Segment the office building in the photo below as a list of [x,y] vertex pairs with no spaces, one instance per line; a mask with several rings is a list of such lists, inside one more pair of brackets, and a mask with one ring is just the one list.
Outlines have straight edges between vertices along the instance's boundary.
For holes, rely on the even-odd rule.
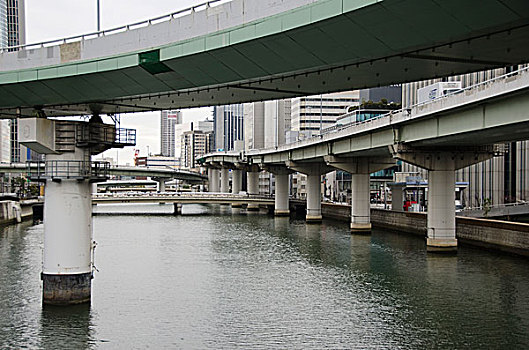
[[[24,0],[0,0],[0,47],[10,47],[25,44],[25,7]],[[11,121],[0,121],[0,161],[22,162],[33,158],[30,151],[25,147],[18,144],[18,122],[16,118]]]
[[214,106],[213,118],[214,128],[213,126],[214,140],[214,150],[227,151],[235,149],[236,141],[244,141],[244,111],[243,104],[233,104],[235,105]]
[[212,139],[212,132],[206,132],[199,130],[191,130],[183,133],[182,138],[182,147],[181,164],[182,168],[193,170],[196,170],[200,168],[200,166],[197,161],[197,159],[203,156],[211,151]]
[[209,121],[201,121],[186,123],[187,128],[180,135],[180,152],[181,168],[196,170],[200,167],[196,159],[214,150],[213,145],[213,121]]
[[161,155],[167,157],[175,157],[176,149],[175,128],[177,124],[182,124],[182,118],[183,120],[182,112],[178,110],[173,110],[169,111],[162,111],[160,120],[161,128],[161,145],[160,149],[161,151]]
[[348,107],[353,106],[358,106],[360,101],[359,90],[336,93],[294,98],[291,103],[291,130],[298,131],[303,135],[317,135],[324,129],[334,124],[339,116],[345,114]]

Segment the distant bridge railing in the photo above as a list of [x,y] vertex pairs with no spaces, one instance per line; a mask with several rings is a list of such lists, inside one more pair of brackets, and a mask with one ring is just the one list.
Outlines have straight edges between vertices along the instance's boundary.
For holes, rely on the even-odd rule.
[[208,192],[168,192],[154,193],[136,192],[134,193],[114,193],[110,194],[102,193],[93,194],[93,198],[117,198],[115,199],[124,198],[151,198],[155,199],[162,198],[188,198],[192,199],[199,198],[233,199],[242,200],[246,199],[267,200],[274,200],[274,196],[270,195],[260,195],[238,194]]
[[211,0],[206,2],[196,5],[165,15],[160,16],[146,20],[105,30],[99,31],[57,39],[51,40],[30,44],[26,44],[1,48],[0,49],[0,53],[9,52],[25,49],[34,49],[59,45],[73,42],[82,41],[108,35],[115,34],[163,22],[199,11],[204,10],[210,7],[214,7],[231,1],[233,0]]

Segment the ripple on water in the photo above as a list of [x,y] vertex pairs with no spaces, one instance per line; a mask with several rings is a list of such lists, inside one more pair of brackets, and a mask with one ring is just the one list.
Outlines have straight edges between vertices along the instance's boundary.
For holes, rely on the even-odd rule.
[[0,238],[0,348],[134,348],[259,349],[384,348],[407,349],[440,348],[529,348],[529,272],[528,261],[461,247],[457,256],[443,257],[426,254],[422,239],[375,230],[371,236],[351,236],[346,224],[329,222],[307,226],[302,220],[281,220],[262,215],[231,215],[228,207],[211,207],[206,215],[192,215],[205,212],[203,206],[184,206],[184,216],[97,216],[94,220],[94,233],[97,241],[96,264],[100,271],[94,279],[92,307],[66,308],[41,308],[39,279],[42,243],[42,225],[33,227],[26,224],[2,229]]

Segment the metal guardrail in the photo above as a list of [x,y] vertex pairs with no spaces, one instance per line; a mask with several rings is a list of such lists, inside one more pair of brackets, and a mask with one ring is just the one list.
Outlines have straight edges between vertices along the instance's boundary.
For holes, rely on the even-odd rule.
[[[441,100],[443,100],[470,90],[479,89],[483,87],[497,82],[501,80],[505,80],[518,75],[526,75],[529,71],[529,66],[517,70],[476,84],[475,84],[439,97],[429,101],[415,104],[409,107],[393,111],[383,115],[360,122],[355,122],[344,125],[336,129],[324,134],[315,135],[310,138],[272,148],[261,149],[254,152],[252,149],[244,154],[250,156],[278,152],[287,151],[312,145],[320,141],[327,141],[335,138],[346,137],[358,131],[365,131],[384,126],[390,126],[400,122],[413,119],[412,113],[412,109],[418,107],[436,103]],[[215,152],[208,155],[221,155],[221,154],[230,155],[230,151]]]
[[[488,80],[454,91],[431,100],[415,104],[409,107],[404,108],[392,111],[388,113],[359,122],[353,122],[338,126],[326,128],[321,135],[328,134],[348,129],[360,125],[364,125],[372,123],[377,120],[390,118],[396,114],[403,113],[411,115],[411,109],[437,102],[455,95],[493,83],[499,80],[502,80],[521,74],[529,72],[529,66]],[[354,112],[344,114],[344,116],[352,115]],[[316,135],[311,138],[319,137]]]
[[105,30],[99,31],[52,40],[45,41],[37,43],[20,45],[0,48],[0,53],[16,51],[23,49],[32,49],[41,48],[60,45],[64,44],[92,39],[103,36],[115,34],[163,22],[189,14],[206,9],[210,7],[214,7],[231,1],[233,0],[211,0],[206,2],[183,9],[169,14],[134,23]]
[[529,202],[527,201],[520,201],[513,203],[509,203],[490,205],[489,206],[485,205],[473,207],[466,207],[462,209],[462,212],[467,212],[474,211],[498,209],[505,208],[509,208],[521,206],[528,206]]
[[92,144],[120,146],[134,146],[136,143],[136,129],[117,128],[113,125],[96,123],[78,123],[76,126],[76,145],[81,147]]
[[106,181],[109,177],[110,162],[92,161],[60,160],[54,160],[52,161],[29,161],[26,163],[27,169],[27,177],[32,180],[39,181],[52,180],[59,181],[65,179],[70,179],[98,181]]

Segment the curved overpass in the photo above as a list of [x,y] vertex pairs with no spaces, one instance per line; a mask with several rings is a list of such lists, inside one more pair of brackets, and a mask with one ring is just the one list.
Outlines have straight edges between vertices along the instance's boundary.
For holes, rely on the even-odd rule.
[[282,0],[233,0],[216,6],[214,1],[190,11],[119,29],[113,32],[66,40],[55,46],[25,47],[17,52],[0,53],[0,115],[4,118],[32,116],[39,110],[50,116],[88,114],[92,112],[115,113],[215,105],[299,96],[374,86],[380,86],[522,63],[529,59],[529,2],[520,0],[444,0]]
[[[140,176],[153,177],[171,179],[169,178],[187,181],[193,181],[198,182],[207,180],[207,176],[195,172],[183,170],[168,168],[144,167],[111,166],[109,170],[109,175]],[[0,163],[0,172],[13,173],[26,173],[28,170],[28,165],[23,163]],[[44,162],[40,165],[37,163],[31,163],[31,169],[35,169],[39,166],[44,167]]]

